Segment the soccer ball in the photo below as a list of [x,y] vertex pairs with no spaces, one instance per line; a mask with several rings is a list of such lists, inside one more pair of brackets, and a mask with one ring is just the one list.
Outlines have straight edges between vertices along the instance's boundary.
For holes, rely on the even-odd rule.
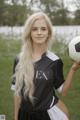
[[73,38],[70,42],[68,46],[69,52],[69,54],[70,58],[77,62],[80,62],[80,36],[76,36],[78,37]]

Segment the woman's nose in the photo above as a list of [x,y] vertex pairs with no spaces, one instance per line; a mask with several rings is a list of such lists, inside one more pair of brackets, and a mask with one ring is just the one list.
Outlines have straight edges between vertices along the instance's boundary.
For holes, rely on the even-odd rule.
[[41,34],[41,29],[38,29],[38,34]]

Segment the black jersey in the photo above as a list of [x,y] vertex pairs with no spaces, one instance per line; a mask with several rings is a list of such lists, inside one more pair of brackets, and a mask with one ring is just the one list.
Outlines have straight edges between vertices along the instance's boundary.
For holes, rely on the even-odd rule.
[[[34,104],[32,105],[28,97],[26,99],[22,98],[22,106],[24,106],[24,109],[27,108],[27,110],[46,110],[48,109],[58,102],[58,98],[55,93],[55,90],[59,88],[63,83],[64,82],[63,71],[63,64],[61,59],[53,53],[49,51],[48,51],[42,55],[41,59],[34,63],[34,71],[35,69],[34,82],[35,87],[34,96]],[[15,73],[15,68],[19,60],[20,59],[16,59],[14,65],[13,69],[13,73]],[[16,80],[15,77],[12,82],[12,89],[15,88],[15,84]]]

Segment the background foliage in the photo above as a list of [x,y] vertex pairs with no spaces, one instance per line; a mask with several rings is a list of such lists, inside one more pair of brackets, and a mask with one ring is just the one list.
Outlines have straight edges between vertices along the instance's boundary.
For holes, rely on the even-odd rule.
[[28,0],[0,0],[0,25],[17,26],[17,25],[20,26],[24,24],[24,22],[29,15],[34,12],[34,8],[36,4],[38,10],[36,11],[42,11],[46,13],[50,17],[53,24],[56,25],[80,25],[80,4],[79,0],[76,0],[75,5],[77,9],[74,11],[73,12],[68,9],[68,7],[65,7],[64,0],[59,1],[59,0],[32,0],[29,3]]

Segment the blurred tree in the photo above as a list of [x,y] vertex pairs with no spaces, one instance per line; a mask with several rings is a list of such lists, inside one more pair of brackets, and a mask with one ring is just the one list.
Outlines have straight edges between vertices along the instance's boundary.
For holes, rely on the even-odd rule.
[[68,12],[69,11],[64,8],[61,8],[63,9],[59,9],[55,14],[54,19],[54,24],[59,25],[69,25],[69,23]]
[[39,0],[37,3],[36,0],[31,0],[32,5],[34,5],[36,3],[37,4],[39,9],[47,13],[51,20],[54,25],[66,25],[67,24],[68,26],[69,22],[68,17],[69,12],[67,8],[65,8],[64,4],[64,0],[58,1],[60,0]]
[[8,1],[10,0],[0,0],[0,25],[8,25],[12,26],[19,25],[23,25],[25,20],[26,20],[27,17],[29,13],[30,9],[26,4],[26,0],[22,0],[20,4],[19,1],[20,0],[11,0],[11,2]]
[[61,25],[69,25],[69,13],[68,9],[64,6],[64,0],[60,0],[62,1],[59,1],[59,9],[55,12],[54,19],[54,24]]
[[8,25],[12,26],[17,25],[22,25],[24,22],[26,18],[26,12],[27,14],[26,6],[18,5],[13,5],[9,6],[8,12],[9,10],[8,17]]
[[41,9],[45,8],[44,9],[44,13],[45,11],[51,19],[51,20],[54,25],[54,20],[57,10],[58,12],[59,6],[59,2],[56,0],[46,0],[48,1],[44,0],[40,0],[41,4],[42,4]]
[[58,1],[60,0],[29,0],[31,1],[27,0],[0,0],[0,25],[8,25],[12,26],[17,25],[23,25],[23,24],[27,17],[28,16],[35,10],[31,9],[34,8],[36,5],[38,9],[36,10],[41,11],[42,11],[46,13],[50,18],[53,24],[56,25],[65,25],[76,24],[80,24],[79,20],[80,18],[80,0],[74,0],[77,7],[77,9],[74,14],[75,17],[73,18],[70,17],[71,14],[70,13],[66,7],[64,5],[64,0]]
[[73,2],[75,3],[76,9],[74,12],[74,16],[75,16],[73,20],[73,24],[78,25],[80,25],[80,0],[74,0]]
[[3,23],[4,16],[5,6],[4,0],[0,0],[0,25],[4,24]]
[[80,25],[80,9],[77,9],[75,12],[74,24],[76,25]]

